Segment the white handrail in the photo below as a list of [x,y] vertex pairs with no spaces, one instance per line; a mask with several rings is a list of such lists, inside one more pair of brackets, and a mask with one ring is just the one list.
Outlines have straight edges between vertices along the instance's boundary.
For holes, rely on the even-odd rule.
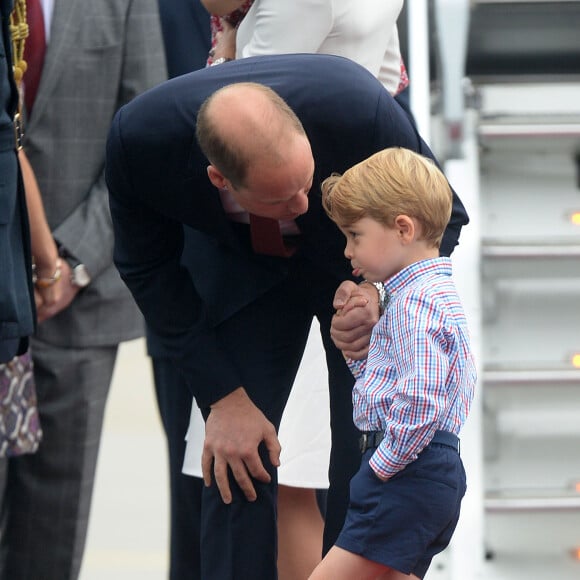
[[484,242],[481,249],[483,256],[493,258],[576,258],[580,257],[580,244],[536,245],[515,245],[487,244]]

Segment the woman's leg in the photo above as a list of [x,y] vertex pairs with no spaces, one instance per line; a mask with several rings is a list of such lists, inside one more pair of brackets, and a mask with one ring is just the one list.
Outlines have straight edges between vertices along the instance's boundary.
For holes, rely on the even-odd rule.
[[320,561],[322,552],[322,539],[324,524],[316,497],[316,490],[278,485],[278,539],[279,543],[278,556],[278,580],[306,580]]

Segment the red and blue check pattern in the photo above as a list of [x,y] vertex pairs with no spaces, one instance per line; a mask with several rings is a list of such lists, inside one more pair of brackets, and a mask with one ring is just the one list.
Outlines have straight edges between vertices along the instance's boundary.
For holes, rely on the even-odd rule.
[[466,419],[473,397],[476,380],[476,366],[471,352],[466,318],[451,276],[452,268],[450,258],[435,258],[414,263],[385,282],[385,288],[390,298],[386,311],[373,330],[368,356],[365,361],[348,361],[351,371],[357,380],[353,390],[354,422],[361,431],[385,431],[385,437],[370,460],[370,465],[377,474],[384,478],[389,478],[413,461],[430,441],[436,429],[458,434]]

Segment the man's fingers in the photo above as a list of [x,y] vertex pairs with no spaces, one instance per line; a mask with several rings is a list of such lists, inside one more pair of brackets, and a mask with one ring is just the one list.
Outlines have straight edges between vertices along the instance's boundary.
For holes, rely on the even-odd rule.
[[252,402],[243,388],[240,387],[213,404],[206,422],[206,432],[202,465],[206,486],[211,484],[211,464],[213,460],[213,477],[224,502],[231,503],[233,478],[248,501],[254,501],[257,497],[254,480],[266,483],[271,481],[271,475],[264,466],[259,450],[260,443],[264,441],[270,455],[266,462],[272,461],[275,465],[279,464],[279,456],[280,448],[274,426]]
[[[237,472],[233,470],[234,475],[248,500],[252,501],[256,498],[254,486],[248,476],[248,472],[254,479],[264,483],[269,483],[271,480],[271,475],[264,466],[260,455],[256,448],[254,452],[248,455],[243,458],[243,464],[244,469]],[[265,430],[263,438],[264,443],[268,451],[270,463],[275,466],[279,466],[280,462],[279,459],[281,448],[274,426],[270,425],[270,429]]]
[[237,484],[248,501],[255,501],[258,497],[250,474],[255,479],[267,483],[271,482],[271,477],[263,466],[258,454],[244,461],[240,460],[223,460],[216,458],[214,461],[214,477],[224,503],[228,504],[232,502],[232,496],[228,474],[228,466]]
[[214,457],[214,473],[215,481],[223,501],[226,504],[230,504],[232,500],[232,496],[228,476],[228,463],[220,458]]
[[210,451],[204,449],[202,456],[202,471],[205,486],[209,487],[212,482],[212,465],[213,467],[214,478],[222,499],[225,504],[230,504],[232,501],[232,495],[228,473],[228,467],[230,468],[233,475],[244,494],[249,501],[254,501],[257,496],[253,485],[249,477],[246,469],[242,461],[229,461],[223,457],[216,456],[214,457]]
[[271,480],[271,476],[265,468],[258,454],[257,454],[247,459],[243,466],[243,472],[240,468],[239,472],[234,472],[237,481],[248,500],[252,501],[256,499],[256,493],[252,481],[247,472],[255,479],[263,483],[269,483]]
[[[332,324],[330,334],[337,347],[341,350],[348,348],[353,349],[353,344],[355,344],[359,341],[364,340],[368,337],[368,328],[359,322],[354,324],[352,320],[344,317],[341,312],[341,316],[335,315],[332,320]],[[361,347],[358,343],[354,349],[356,350]]]
[[[257,493],[252,479],[268,484],[271,480],[271,476],[264,466],[257,448],[245,454],[235,453],[214,454],[208,449],[204,449],[202,456],[202,469],[205,486],[210,486],[212,482],[212,474],[224,503],[231,504],[233,497],[231,486],[231,479],[232,475],[248,502],[257,500]],[[273,436],[269,437],[268,447],[271,461],[275,461],[274,465],[279,465],[279,456],[281,448],[279,444],[274,429]]]
[[208,450],[204,447],[202,454],[202,473],[205,486],[208,487],[211,485],[212,479],[211,470],[213,463],[213,454]]
[[272,429],[272,432],[265,437],[264,440],[265,445],[268,451],[270,461],[273,466],[278,467],[280,466],[280,460],[281,446],[278,438],[276,433],[274,429]]
[[349,296],[339,312],[334,315],[332,319],[330,333],[332,339],[337,348],[342,351],[343,355],[354,360],[363,360],[367,355],[372,329],[379,316],[376,290],[372,285],[364,284],[361,286],[349,287]]
[[342,342],[333,338],[336,345],[342,352],[344,356],[353,360],[360,360],[365,359],[368,353],[369,341],[366,336],[356,341],[346,341]]
[[341,316],[345,315],[349,312],[358,307],[366,307],[369,303],[369,299],[367,295],[362,294],[360,295],[352,295],[349,299],[344,305],[341,310]]

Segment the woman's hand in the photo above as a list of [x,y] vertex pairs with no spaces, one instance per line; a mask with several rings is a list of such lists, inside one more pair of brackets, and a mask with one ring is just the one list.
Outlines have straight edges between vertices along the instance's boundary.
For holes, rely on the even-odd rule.
[[210,56],[214,62],[220,58],[235,59],[236,53],[236,36],[237,30],[229,22],[226,18],[223,17],[219,20],[221,21],[222,31],[216,33],[216,43],[210,52]]

